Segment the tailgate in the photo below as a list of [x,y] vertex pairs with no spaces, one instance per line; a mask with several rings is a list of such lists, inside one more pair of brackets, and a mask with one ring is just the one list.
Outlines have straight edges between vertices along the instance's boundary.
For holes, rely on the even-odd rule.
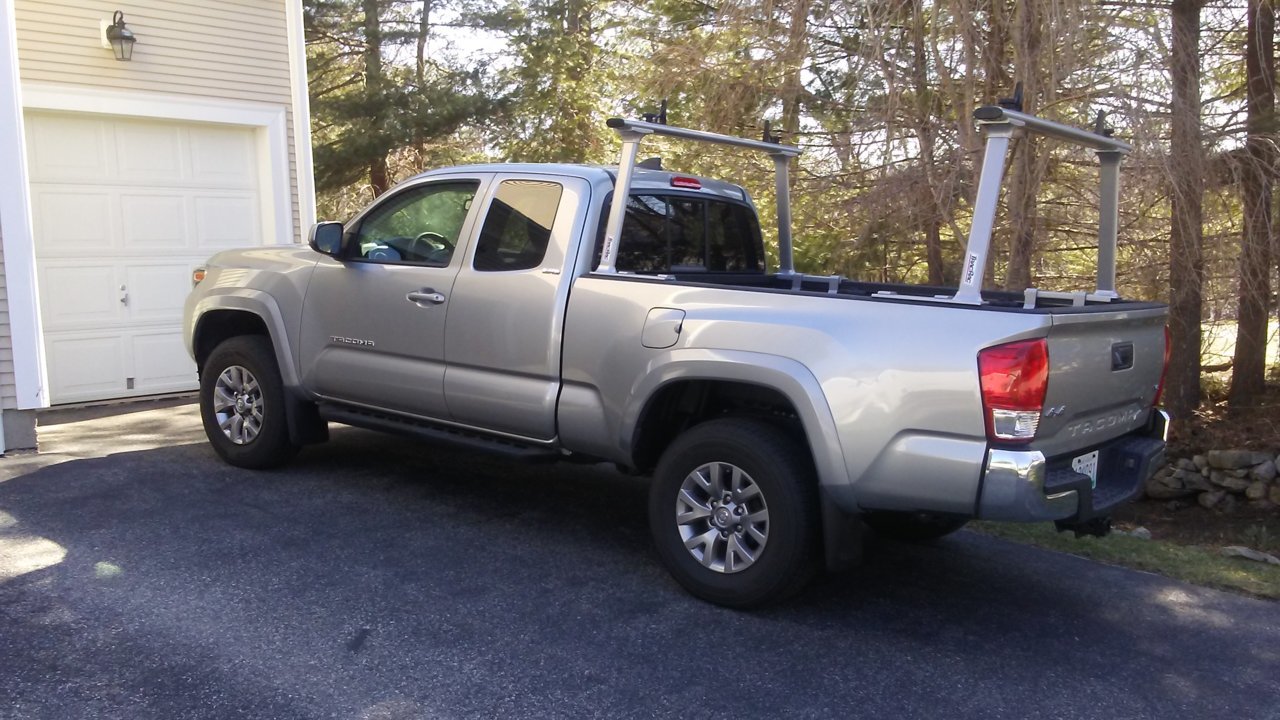
[[1165,308],[1144,308],[1117,312],[1055,315],[1048,337],[1049,375],[1044,407],[1034,447],[1049,458],[1075,452],[1141,428],[1147,422],[1163,369],[1167,312]]

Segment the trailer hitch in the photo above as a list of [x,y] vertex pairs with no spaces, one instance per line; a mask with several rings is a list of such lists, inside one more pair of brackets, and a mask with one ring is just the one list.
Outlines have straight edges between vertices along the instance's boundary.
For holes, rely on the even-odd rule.
[[1110,516],[1101,516],[1082,521],[1055,521],[1055,527],[1060,533],[1069,530],[1073,531],[1077,539],[1086,536],[1092,536],[1100,538],[1108,536],[1112,529],[1112,520]]

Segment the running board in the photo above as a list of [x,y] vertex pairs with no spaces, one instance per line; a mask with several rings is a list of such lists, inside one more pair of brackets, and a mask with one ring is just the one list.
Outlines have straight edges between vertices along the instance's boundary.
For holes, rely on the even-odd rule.
[[564,459],[564,454],[555,449],[522,443],[504,438],[473,432],[450,426],[393,414],[349,406],[324,403],[319,406],[319,414],[326,420],[368,429],[399,434],[435,443],[446,444],[527,461],[555,461]]

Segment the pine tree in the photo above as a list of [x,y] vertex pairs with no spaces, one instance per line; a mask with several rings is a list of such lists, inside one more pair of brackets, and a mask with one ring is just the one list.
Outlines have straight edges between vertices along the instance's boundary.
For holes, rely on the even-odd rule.
[[493,122],[506,103],[482,83],[481,68],[469,68],[427,58],[420,49],[415,66],[391,61],[403,47],[425,48],[432,4],[421,0],[308,0],[305,12],[317,190],[324,193],[359,184],[367,189],[366,201],[384,192],[395,178],[388,159],[398,151],[450,137],[463,126]]

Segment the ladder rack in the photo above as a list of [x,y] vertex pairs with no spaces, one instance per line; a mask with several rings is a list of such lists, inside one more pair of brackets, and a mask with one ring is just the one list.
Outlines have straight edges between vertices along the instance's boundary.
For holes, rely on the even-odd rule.
[[[1092,292],[1057,293],[1032,288],[1025,290],[1024,307],[1034,307],[1038,299],[1070,300],[1079,306],[1089,302],[1108,302],[1118,298],[1115,288],[1120,162],[1133,146],[1111,137],[1101,112],[1093,132],[1036,117],[1018,110],[1021,101],[1015,99],[1011,106],[983,106],[973,113],[985,145],[982,165],[959,286],[954,295],[923,298],[932,301],[981,306],[983,299],[981,294],[1010,140],[1017,131],[1035,133],[1093,150],[1099,162],[1100,196],[1096,289]],[[795,273],[789,190],[789,162],[802,153],[800,148],[779,143],[767,127],[762,141],[666,125],[664,112],[659,116],[646,116],[646,120],[609,119],[606,124],[617,132],[623,144],[615,190],[609,212],[603,249],[597,272],[615,274],[618,245],[641,142],[649,135],[666,136],[764,152],[774,160],[780,275],[793,278],[793,289],[819,277]],[[840,278],[821,278],[829,284],[829,292],[837,292]]]

